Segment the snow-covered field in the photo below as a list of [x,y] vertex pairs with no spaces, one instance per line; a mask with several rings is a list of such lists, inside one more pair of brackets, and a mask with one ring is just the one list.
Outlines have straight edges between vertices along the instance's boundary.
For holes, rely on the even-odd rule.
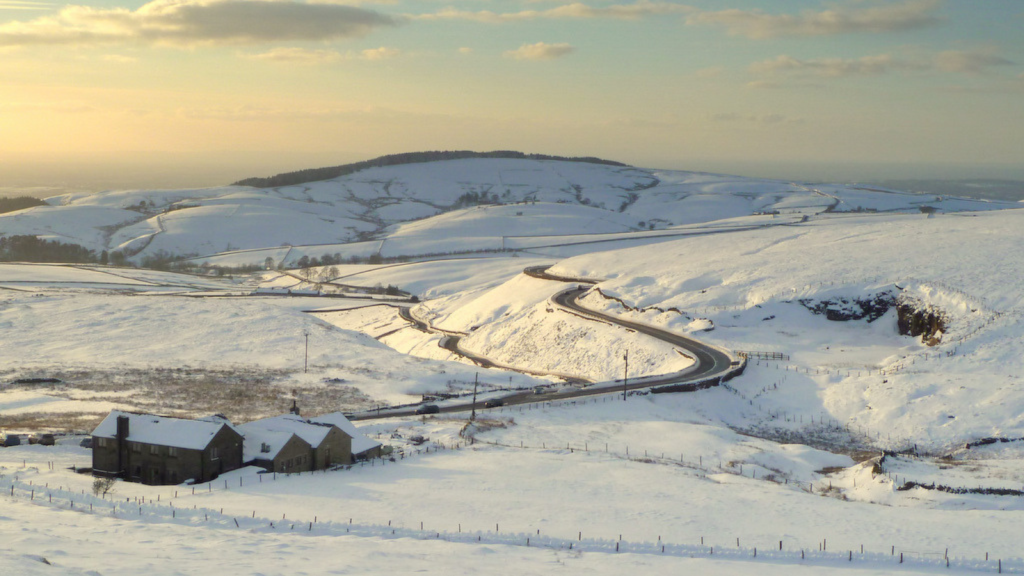
[[[395,448],[397,457],[343,471],[270,477],[243,468],[199,489],[118,483],[106,501],[90,495],[92,478],[67,469],[91,463],[74,436],[55,445],[0,448],[0,574],[257,573],[532,573],[647,574],[935,573],[1024,572],[1019,536],[1024,527],[1024,396],[1019,388],[1024,344],[1024,213],[1005,204],[839,186],[527,160],[471,160],[376,168],[326,182],[264,190],[243,188],[114,192],[53,198],[53,205],[0,216],[0,234],[33,234],[108,250],[221,254],[205,260],[226,265],[280,263],[324,254],[402,256],[460,251],[464,257],[372,265],[350,264],[221,278],[102,266],[0,264],[0,428],[5,432],[83,430],[112,408],[201,416],[220,411],[237,422],[284,411],[294,399],[310,414],[419,401],[422,394],[471,390],[477,372],[489,399],[495,386],[531,387],[552,379],[478,367],[440,346],[443,334],[422,332],[398,315],[399,304],[439,331],[461,335],[460,348],[507,366],[605,381],[621,378],[627,348],[630,378],[685,370],[693,360],[660,340],[565,312],[550,297],[575,285],[522,275],[524,267],[554,264],[551,273],[597,281],[580,303],[751,355],[745,374],[720,387],[684,394],[615,394],[481,410],[479,422],[466,428],[467,415],[359,421],[362,430]],[[419,297],[421,303],[318,296],[392,285]],[[915,311],[943,325],[927,339],[900,334],[897,325]],[[467,192],[503,204],[452,209]],[[414,434],[431,440],[414,447]]]
[[[377,301],[307,297],[243,296],[252,292],[248,283],[125,268],[0,264],[0,302],[0,325],[4,331],[0,353],[0,416],[4,430],[86,428],[111,408],[169,411],[187,414],[222,412],[236,418],[249,418],[286,409],[293,397],[317,407],[318,413],[416,401],[425,393],[470,387],[475,371],[492,380],[508,382],[504,372],[482,370],[460,362],[430,361],[402,354],[364,334],[339,328],[303,311],[321,309],[338,310],[378,305]],[[443,284],[457,283],[462,276],[457,270],[448,281],[435,271],[432,277]],[[17,383],[31,378],[57,378],[61,383]],[[517,385],[528,387],[538,381],[517,374]],[[61,417],[47,427],[46,414]]]
[[[716,413],[730,410],[730,394],[715,390],[703,396],[599,397],[573,406],[535,405],[483,414],[474,445],[458,434],[464,419],[430,419],[363,425],[363,429],[407,450],[406,456],[345,471],[258,478],[251,469],[228,474],[208,486],[163,488],[120,483],[106,501],[90,497],[91,477],[70,472],[69,465],[88,465],[89,455],[71,439],[53,448],[32,446],[0,450],[6,515],[13,519],[0,524],[11,550],[8,565],[34,567],[34,557],[44,557],[62,569],[119,573],[140,565],[156,545],[167,558],[185,558],[178,571],[198,570],[213,549],[197,542],[220,542],[226,549],[215,554],[228,573],[247,572],[256,549],[273,548],[260,573],[285,574],[300,558],[309,573],[342,569],[366,573],[432,570],[460,573],[491,566],[500,573],[521,572],[520,565],[499,567],[477,557],[523,561],[526,573],[600,573],[611,568],[673,573],[834,573],[838,568],[868,574],[944,572],[947,552],[953,573],[994,572],[1000,560],[1006,572],[1024,572],[1017,542],[1024,518],[1020,509],[998,510],[999,497],[983,497],[994,509],[972,511],[940,506],[895,491],[892,481],[858,467],[828,477],[825,468],[851,466],[852,459],[798,445],[783,445],[735,434],[717,423]],[[397,557],[382,565],[363,556],[363,548],[381,553],[394,548]],[[431,439],[415,452],[402,440],[416,433]],[[890,498],[889,507],[857,499],[865,495]],[[95,553],[96,546],[118,550],[112,558]],[[141,550],[117,541],[139,542]],[[153,565],[158,574],[169,568]]]

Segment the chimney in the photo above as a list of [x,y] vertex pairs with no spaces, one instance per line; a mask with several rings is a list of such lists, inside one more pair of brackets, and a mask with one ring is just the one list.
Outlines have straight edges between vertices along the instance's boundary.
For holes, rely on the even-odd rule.
[[298,416],[300,415],[300,410],[297,406],[297,400],[293,399],[293,405],[290,410],[291,413]]
[[116,422],[115,447],[117,452],[117,463],[119,476],[123,479],[127,479],[128,475],[127,471],[128,467],[128,453],[127,438],[129,435],[129,417],[125,415],[118,415]]
[[124,415],[118,415],[116,423],[116,439],[120,442],[125,441],[129,434],[129,418]]

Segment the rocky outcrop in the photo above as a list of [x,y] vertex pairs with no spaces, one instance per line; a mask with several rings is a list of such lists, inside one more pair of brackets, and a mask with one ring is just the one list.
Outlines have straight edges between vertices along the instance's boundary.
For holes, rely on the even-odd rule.
[[839,297],[828,300],[799,299],[799,303],[815,314],[823,315],[830,321],[840,321],[865,320],[872,322],[885,315],[890,309],[895,308],[897,312],[899,333],[903,335],[922,338],[922,342],[930,346],[937,345],[945,332],[948,322],[947,316],[939,309],[914,299],[908,298],[891,290],[866,298],[853,298]]
[[799,303],[815,314],[824,315],[829,321],[846,321],[867,319],[868,322],[872,322],[883,316],[891,308],[898,305],[898,300],[895,294],[891,292],[878,293],[870,298],[850,298],[840,297],[830,300],[822,300],[800,299]]
[[942,334],[946,332],[947,318],[939,309],[911,300],[906,300],[897,305],[898,317],[898,325],[900,334],[915,337],[920,336],[926,345],[934,346],[940,343]]

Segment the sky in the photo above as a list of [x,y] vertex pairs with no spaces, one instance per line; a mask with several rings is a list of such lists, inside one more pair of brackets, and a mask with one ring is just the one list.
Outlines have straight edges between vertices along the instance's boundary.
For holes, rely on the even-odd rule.
[[773,0],[658,1],[566,0],[85,0],[72,4],[46,0],[0,0],[0,185],[84,186],[93,178],[113,187],[216,184],[288,170],[343,163],[391,153],[443,149],[507,149],[550,154],[599,156],[650,168],[688,169],[790,178],[1024,178],[1024,3],[1019,0]]

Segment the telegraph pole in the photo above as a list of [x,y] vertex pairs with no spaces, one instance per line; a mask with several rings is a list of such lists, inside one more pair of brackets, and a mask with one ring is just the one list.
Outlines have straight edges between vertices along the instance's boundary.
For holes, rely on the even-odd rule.
[[309,331],[304,332],[305,340],[305,346],[304,367],[304,373],[308,373],[308,343]]
[[628,348],[625,352],[624,357],[625,365],[623,385],[623,400],[626,401],[627,397],[628,370]]
[[477,398],[478,377],[478,373],[476,373],[474,381],[474,389],[472,405],[471,417],[471,421],[475,420],[475,413]]

